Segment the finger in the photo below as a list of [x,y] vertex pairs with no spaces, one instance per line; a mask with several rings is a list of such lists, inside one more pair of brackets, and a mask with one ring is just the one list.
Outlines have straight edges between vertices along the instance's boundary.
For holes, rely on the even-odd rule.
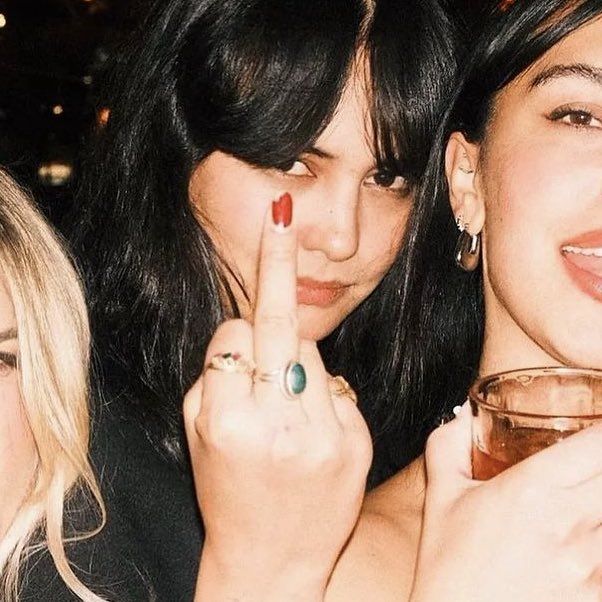
[[472,447],[471,410],[467,401],[453,420],[435,430],[430,436],[427,442],[425,458],[429,478],[442,485],[457,483],[459,476],[472,482],[472,463],[471,459]]
[[200,415],[203,390],[203,376],[201,375],[184,397],[183,414],[185,430],[191,453],[195,450],[192,449],[196,446],[198,438],[195,427],[196,418]]
[[[577,521],[580,528],[584,530],[598,529],[602,523],[602,473],[567,490],[565,496],[567,509],[567,513],[573,521]],[[602,563],[602,554],[599,559]]]
[[[292,199],[287,192],[272,204],[272,210],[266,213],[261,244],[257,293],[254,321],[254,356],[258,372],[274,372],[284,367],[291,361],[296,361],[299,356],[299,345],[297,321],[296,275],[297,247],[296,233],[292,223]],[[256,398],[263,402],[275,401],[280,403],[284,400],[277,383],[268,383],[257,380],[256,385]]]
[[519,470],[528,472],[546,480],[549,484],[564,487],[570,487],[578,484],[602,473],[602,423],[589,427],[558,442],[528,458],[509,470]]
[[315,342],[303,339],[300,344],[300,360],[306,370],[307,384],[300,401],[310,421],[319,426],[330,428],[336,427],[337,423],[328,385],[328,376]]
[[[230,320],[221,324],[216,331],[208,346],[204,363],[202,399],[199,413],[201,417],[210,415],[213,411],[216,404],[223,407],[227,405],[251,403],[253,397],[252,393],[253,385],[251,370],[252,365],[253,339],[252,328],[250,324],[244,320]],[[243,368],[246,362],[250,370],[246,372],[233,372],[217,369],[211,367],[217,357],[225,354],[232,354]]]

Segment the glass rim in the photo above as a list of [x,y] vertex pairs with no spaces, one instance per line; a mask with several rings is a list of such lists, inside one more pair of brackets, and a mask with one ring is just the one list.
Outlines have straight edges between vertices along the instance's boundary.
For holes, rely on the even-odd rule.
[[479,377],[470,387],[468,393],[468,400],[482,408],[498,413],[513,416],[530,418],[559,419],[567,418],[572,419],[597,420],[602,418],[602,414],[545,414],[505,409],[485,401],[482,396],[484,388],[496,381],[502,382],[511,378],[522,374],[529,376],[557,375],[592,376],[602,381],[602,369],[561,366],[548,366],[542,367],[508,370]]

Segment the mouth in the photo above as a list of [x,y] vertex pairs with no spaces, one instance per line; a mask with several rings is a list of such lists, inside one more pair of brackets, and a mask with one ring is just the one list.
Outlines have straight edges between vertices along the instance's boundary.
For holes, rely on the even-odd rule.
[[583,236],[561,247],[564,263],[571,278],[583,292],[595,300],[602,302],[602,232],[598,231]]
[[338,281],[320,281],[308,278],[299,278],[297,281],[297,301],[299,305],[308,305],[320,307],[327,307],[333,304],[343,296],[349,286]]

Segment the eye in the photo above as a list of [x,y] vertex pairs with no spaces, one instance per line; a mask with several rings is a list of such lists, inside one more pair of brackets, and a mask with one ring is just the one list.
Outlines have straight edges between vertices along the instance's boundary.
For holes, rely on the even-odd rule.
[[602,120],[596,117],[589,110],[572,107],[560,107],[551,113],[550,118],[553,121],[560,122],[573,127],[582,128],[602,128]]
[[294,176],[309,176],[313,175],[312,173],[304,162],[298,159],[296,159],[278,166],[277,169],[287,175]]
[[0,352],[0,377],[9,375],[17,366],[17,358],[15,354],[4,352]]
[[376,186],[385,189],[394,191],[407,192],[409,187],[406,179],[390,170],[380,170],[366,179],[366,183],[370,186]]

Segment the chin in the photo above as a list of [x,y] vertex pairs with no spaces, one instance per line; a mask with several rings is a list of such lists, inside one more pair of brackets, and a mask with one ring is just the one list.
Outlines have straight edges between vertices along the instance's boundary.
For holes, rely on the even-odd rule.
[[300,338],[317,342],[325,338],[333,332],[340,324],[343,320],[335,318],[331,312],[328,312],[323,309],[312,306],[299,306],[299,334]]

